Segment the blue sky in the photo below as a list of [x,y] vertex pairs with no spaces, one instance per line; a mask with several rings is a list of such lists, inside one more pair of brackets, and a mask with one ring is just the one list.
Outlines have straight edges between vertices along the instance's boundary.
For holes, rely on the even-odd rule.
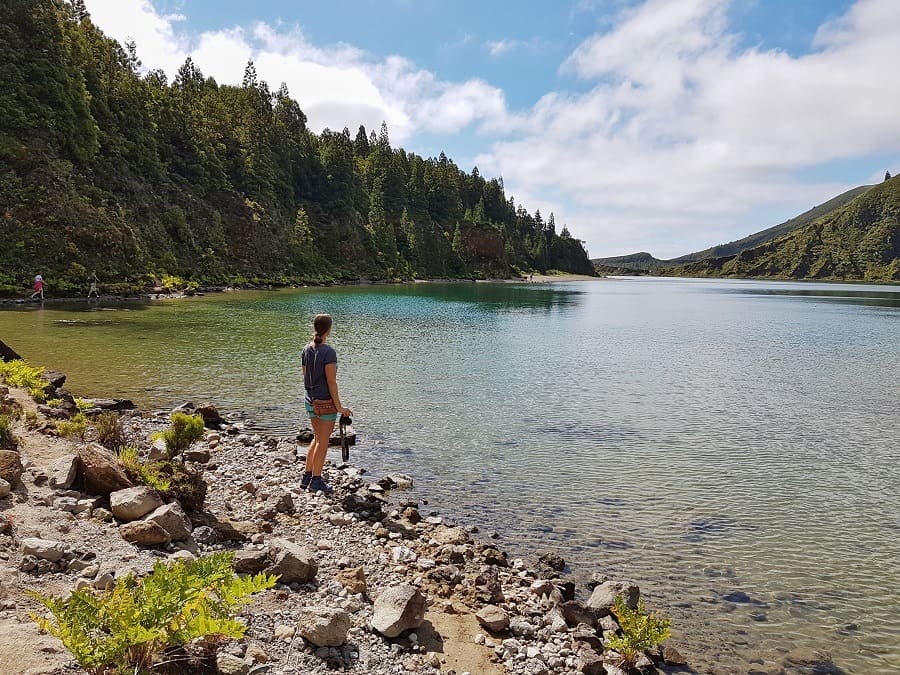
[[893,0],[588,0],[513,2],[419,0],[350,1],[120,0],[86,0],[95,22],[114,38],[135,38],[144,65],[172,71],[188,54],[219,81],[239,82],[247,57],[254,58],[261,76],[275,86],[285,79],[316,127],[375,126],[386,118],[394,142],[426,156],[444,151],[466,169],[477,163],[484,175],[503,175],[507,189],[531,210],[554,211],[596,256],[648,250],[661,257],[674,256],[739,237],[792,216],[848,188],[900,169],[900,86],[889,64],[896,61],[896,35],[900,34],[900,2]]

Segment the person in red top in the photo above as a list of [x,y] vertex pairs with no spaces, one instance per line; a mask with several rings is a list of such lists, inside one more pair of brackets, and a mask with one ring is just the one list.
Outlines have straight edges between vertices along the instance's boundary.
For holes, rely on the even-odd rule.
[[30,298],[33,299],[40,294],[40,298],[43,302],[44,296],[43,287],[44,283],[42,275],[38,274],[35,278],[34,283],[34,291]]

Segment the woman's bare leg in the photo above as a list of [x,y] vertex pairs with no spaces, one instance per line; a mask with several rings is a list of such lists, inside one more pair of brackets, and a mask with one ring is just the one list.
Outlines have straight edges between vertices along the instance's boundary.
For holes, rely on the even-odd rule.
[[310,454],[312,458],[311,469],[314,476],[321,476],[326,456],[330,438],[335,426],[335,420],[327,421],[316,418],[312,420],[314,435],[314,442],[315,446]]

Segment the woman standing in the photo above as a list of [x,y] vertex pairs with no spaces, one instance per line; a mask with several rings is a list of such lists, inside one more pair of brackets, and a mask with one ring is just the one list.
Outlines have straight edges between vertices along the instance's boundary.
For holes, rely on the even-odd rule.
[[332,325],[332,317],[327,314],[319,314],[313,319],[314,334],[311,340],[304,349],[301,356],[305,390],[305,408],[311,420],[314,434],[314,438],[307,453],[305,470],[301,483],[301,488],[328,493],[332,491],[322,478],[322,472],[331,435],[339,414],[348,416],[352,416],[351,409],[342,406],[336,381],[337,357],[335,350],[326,344]]

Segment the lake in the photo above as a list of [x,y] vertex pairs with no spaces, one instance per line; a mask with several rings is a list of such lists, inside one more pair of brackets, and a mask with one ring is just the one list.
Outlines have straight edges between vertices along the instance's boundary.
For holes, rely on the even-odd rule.
[[0,312],[0,337],[29,360],[67,373],[74,392],[127,397],[148,407],[211,399],[224,411],[244,411],[261,429],[292,436],[301,420],[299,352],[309,337],[311,315],[326,310],[336,318],[331,342],[339,354],[342,398],[353,410],[360,441],[350,459],[377,476],[399,470],[416,478],[415,494],[445,515],[499,535],[511,551],[557,551],[582,581],[594,572],[637,580],[648,604],[674,618],[674,637],[701,673],[774,672],[792,657],[786,672],[840,672],[795,665],[811,650],[829,653],[844,673],[900,672],[900,286],[638,278],[552,284],[422,284],[239,292],[148,304],[32,307]]

